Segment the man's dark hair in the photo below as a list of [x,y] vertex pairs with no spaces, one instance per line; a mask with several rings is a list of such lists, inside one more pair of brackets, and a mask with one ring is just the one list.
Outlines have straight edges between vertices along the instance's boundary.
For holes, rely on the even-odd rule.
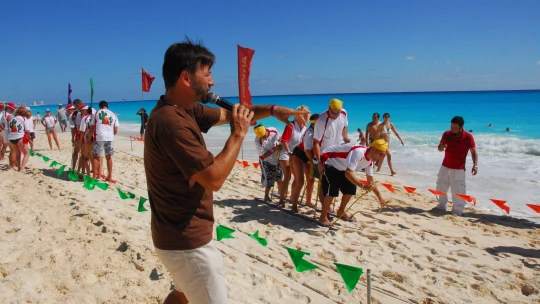
[[208,66],[210,69],[215,62],[215,55],[206,48],[201,41],[194,42],[186,36],[183,42],[172,44],[167,50],[164,57],[164,61],[162,69],[162,73],[166,89],[169,89],[175,86],[178,79],[182,71],[186,71],[193,75],[200,67]]
[[463,118],[460,116],[456,116],[452,118],[451,123],[453,123],[457,124],[461,127],[463,127],[464,123],[465,123]]
[[373,115],[375,115],[379,120],[380,117],[379,113],[373,113]]
[[317,120],[319,116],[319,114],[312,114],[309,119],[310,120]]
[[78,99],[73,100],[73,102],[72,102],[76,109],[78,108],[77,106],[81,104],[83,104],[82,100],[81,100],[77,98]]
[[99,106],[100,109],[104,108],[108,108],[108,104],[105,100],[101,100],[103,101],[100,101]]

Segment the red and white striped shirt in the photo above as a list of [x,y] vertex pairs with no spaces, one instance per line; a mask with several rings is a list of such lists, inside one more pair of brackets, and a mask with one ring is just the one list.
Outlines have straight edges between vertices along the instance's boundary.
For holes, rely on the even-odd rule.
[[[279,144],[280,138],[278,134],[276,129],[272,127],[268,127],[266,130],[268,136],[266,139],[260,138],[255,137],[255,146],[257,150],[260,157],[265,154],[269,151],[273,150]],[[278,158],[274,152],[271,155],[261,160],[266,161],[274,165],[278,164]]]
[[345,171],[348,169],[355,171],[365,169],[366,175],[373,176],[373,167],[374,165],[372,160],[368,159],[367,152],[368,148],[359,144],[347,143],[349,144],[336,145],[329,147],[322,152],[321,159],[322,163],[333,167],[340,171]]

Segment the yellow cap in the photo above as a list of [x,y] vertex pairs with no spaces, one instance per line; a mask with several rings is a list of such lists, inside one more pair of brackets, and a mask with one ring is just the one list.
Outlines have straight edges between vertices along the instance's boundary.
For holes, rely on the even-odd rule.
[[316,119],[314,120],[310,120],[311,125],[312,124],[315,124],[316,123]]
[[254,132],[257,137],[260,138],[264,137],[266,134],[266,129],[265,127],[261,125],[261,126],[254,128]]
[[374,148],[380,151],[385,152],[387,151],[388,147],[388,143],[383,139],[378,139],[374,141],[370,144],[371,149],[372,148]]
[[341,110],[343,106],[343,102],[341,100],[337,99],[332,99],[329,104],[330,106],[333,110]]

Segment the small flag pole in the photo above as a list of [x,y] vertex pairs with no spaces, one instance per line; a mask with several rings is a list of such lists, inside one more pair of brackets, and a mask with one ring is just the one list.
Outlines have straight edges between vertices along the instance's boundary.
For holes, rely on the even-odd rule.
[[371,269],[367,269],[367,304],[371,304]]

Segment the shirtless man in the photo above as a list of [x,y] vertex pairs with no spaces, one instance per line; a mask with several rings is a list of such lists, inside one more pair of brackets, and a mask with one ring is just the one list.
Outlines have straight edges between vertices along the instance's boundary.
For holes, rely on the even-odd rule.
[[379,113],[374,113],[372,116],[372,122],[368,123],[366,127],[366,131],[365,136],[368,145],[372,143],[376,138],[378,132],[378,128],[381,123],[379,120],[380,116]]

